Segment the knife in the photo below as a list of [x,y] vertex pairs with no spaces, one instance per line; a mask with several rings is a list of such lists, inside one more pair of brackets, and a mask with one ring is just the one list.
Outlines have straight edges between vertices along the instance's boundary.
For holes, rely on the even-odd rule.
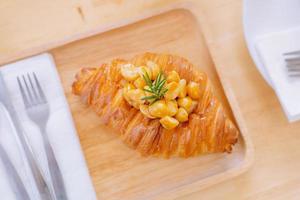
[[0,143],[0,157],[1,159],[5,170],[8,175],[9,182],[15,195],[17,199],[18,200],[30,200],[30,198],[28,192],[27,192],[23,182],[22,181],[15,167],[9,158],[5,150]]
[[19,119],[17,115],[16,111],[13,106],[2,74],[0,70],[0,102],[2,103],[9,114],[14,126],[22,148],[23,149],[32,174],[34,178],[35,182],[36,185],[42,200],[51,200],[54,198],[52,198],[50,190],[44,178],[40,169],[35,161],[33,152],[26,138],[22,127]]

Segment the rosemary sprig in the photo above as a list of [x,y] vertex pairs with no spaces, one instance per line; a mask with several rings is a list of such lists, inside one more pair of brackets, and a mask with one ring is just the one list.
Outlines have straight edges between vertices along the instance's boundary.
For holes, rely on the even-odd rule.
[[142,100],[146,100],[150,102],[152,104],[156,101],[162,98],[168,90],[169,89],[165,88],[166,79],[164,73],[161,71],[158,75],[156,79],[152,82],[147,72],[146,71],[143,77],[148,87],[149,85],[149,89],[144,89],[144,91],[151,93],[151,94],[152,95],[143,97]]

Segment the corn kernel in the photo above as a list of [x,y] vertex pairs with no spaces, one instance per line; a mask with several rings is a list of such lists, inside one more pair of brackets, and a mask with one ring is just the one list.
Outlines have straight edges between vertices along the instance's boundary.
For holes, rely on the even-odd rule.
[[140,89],[133,89],[128,91],[124,94],[124,96],[125,98],[129,104],[138,109],[140,108],[138,107],[146,101],[142,100],[142,99],[145,95],[144,91]]
[[151,116],[152,114],[152,116],[161,118],[167,116],[169,112],[168,113],[168,108],[164,100],[159,100],[153,103],[153,104],[149,106],[149,112]]
[[150,69],[148,67],[144,66],[140,66],[139,68],[138,66],[138,72],[140,76],[140,77],[144,79],[143,76],[146,76],[146,72],[151,80],[152,78],[152,73]]
[[147,117],[151,119],[152,119],[156,118],[150,114],[149,110],[149,106],[147,105],[140,105],[139,108],[142,114]]
[[181,98],[185,97],[187,93],[186,80],[185,79],[181,79],[179,82],[179,93],[178,97]]
[[197,101],[192,101],[192,105],[188,111],[189,114],[193,112],[196,107],[197,107],[198,103]]
[[128,90],[135,89],[134,85],[132,83],[128,82],[126,84],[125,82],[124,89]]
[[135,89],[134,85],[130,83],[127,82],[127,84],[126,82],[123,88],[123,94],[129,91],[130,90]]
[[179,108],[175,116],[176,119],[180,122],[184,122],[188,120],[188,115],[187,111],[183,108]]
[[166,100],[172,100],[178,97],[180,89],[179,91],[179,84],[176,82],[170,82],[172,83],[168,83],[166,87],[168,90],[165,94],[164,96]]
[[121,73],[124,78],[129,81],[133,81],[138,78],[139,75],[137,69],[134,65],[130,64],[125,64],[121,66]]
[[158,75],[161,70],[159,66],[155,63],[151,61],[147,61],[146,66],[147,64],[147,67],[151,70],[152,74],[152,80],[155,80],[156,79]]
[[169,116],[166,116],[161,119],[160,120],[161,125],[166,129],[172,129],[178,126],[179,122],[174,118]]
[[192,106],[192,102],[193,102],[191,98],[188,96],[187,97],[181,98],[178,99],[177,102],[179,106],[183,108],[188,112],[189,112]]
[[177,101],[176,100],[172,100],[170,101],[166,101],[166,102],[168,109],[169,114],[167,115],[172,116],[173,116],[177,113],[178,109]]
[[192,81],[188,83],[187,88],[187,92],[189,96],[193,99],[199,99],[201,95],[200,88],[200,84]]
[[174,81],[175,82],[179,82],[180,80],[180,78],[177,72],[173,70],[173,71],[170,72],[167,77],[167,82],[169,83]]
[[140,77],[138,78],[134,81],[134,83],[135,87],[141,89],[143,89],[144,88],[146,84],[144,79]]

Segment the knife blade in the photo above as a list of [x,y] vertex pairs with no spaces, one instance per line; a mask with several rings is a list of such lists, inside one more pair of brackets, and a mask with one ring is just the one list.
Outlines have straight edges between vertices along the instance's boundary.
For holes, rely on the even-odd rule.
[[3,105],[5,109],[6,109],[15,128],[16,132],[22,148],[25,154],[26,160],[28,163],[36,185],[42,200],[52,200],[52,194],[47,184],[37,163],[34,158],[34,155],[32,150],[25,136],[24,131],[20,122],[20,120],[14,107],[10,98],[8,90],[4,80],[2,72],[0,70],[0,101]]

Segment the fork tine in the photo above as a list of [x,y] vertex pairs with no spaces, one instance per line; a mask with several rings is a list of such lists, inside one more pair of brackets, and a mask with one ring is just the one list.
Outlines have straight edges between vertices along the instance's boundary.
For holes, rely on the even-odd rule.
[[32,95],[32,93],[28,85],[28,83],[25,76],[23,75],[22,74],[23,81],[25,85],[25,89],[28,97],[28,99],[31,105],[35,105],[36,104],[35,100]]
[[298,56],[291,56],[284,59],[286,62],[300,62],[300,57]]
[[288,75],[291,77],[300,77],[300,73],[293,73],[295,74],[292,73]]
[[36,102],[39,103],[40,101],[40,99],[38,95],[34,85],[32,81],[31,77],[28,72],[27,77],[28,81],[29,79],[29,85],[30,83],[32,93],[34,98],[35,98]]
[[282,54],[286,56],[287,55],[293,55],[297,54],[295,55],[300,54],[300,51],[291,51],[293,52],[289,52]]
[[19,86],[19,90],[20,89],[24,104],[26,108],[31,106],[31,104],[30,104],[27,96],[25,92],[19,77],[17,77],[17,81]]
[[300,68],[288,68],[288,71],[291,72],[300,72]]
[[287,64],[292,65],[299,65],[300,64],[300,60],[298,61],[294,60],[296,61],[286,61]]
[[291,57],[293,58],[288,57],[290,58],[285,58],[285,61],[289,63],[299,63],[300,61],[300,57]]
[[295,51],[289,52],[283,54],[287,69],[288,76],[292,78],[300,77],[300,50]]
[[35,82],[37,86],[38,91],[42,101],[45,103],[47,102],[47,100],[44,93],[42,89],[35,73],[33,71],[33,76],[35,80]]
[[289,68],[299,68],[300,67],[300,63],[298,64],[287,64],[286,66]]

